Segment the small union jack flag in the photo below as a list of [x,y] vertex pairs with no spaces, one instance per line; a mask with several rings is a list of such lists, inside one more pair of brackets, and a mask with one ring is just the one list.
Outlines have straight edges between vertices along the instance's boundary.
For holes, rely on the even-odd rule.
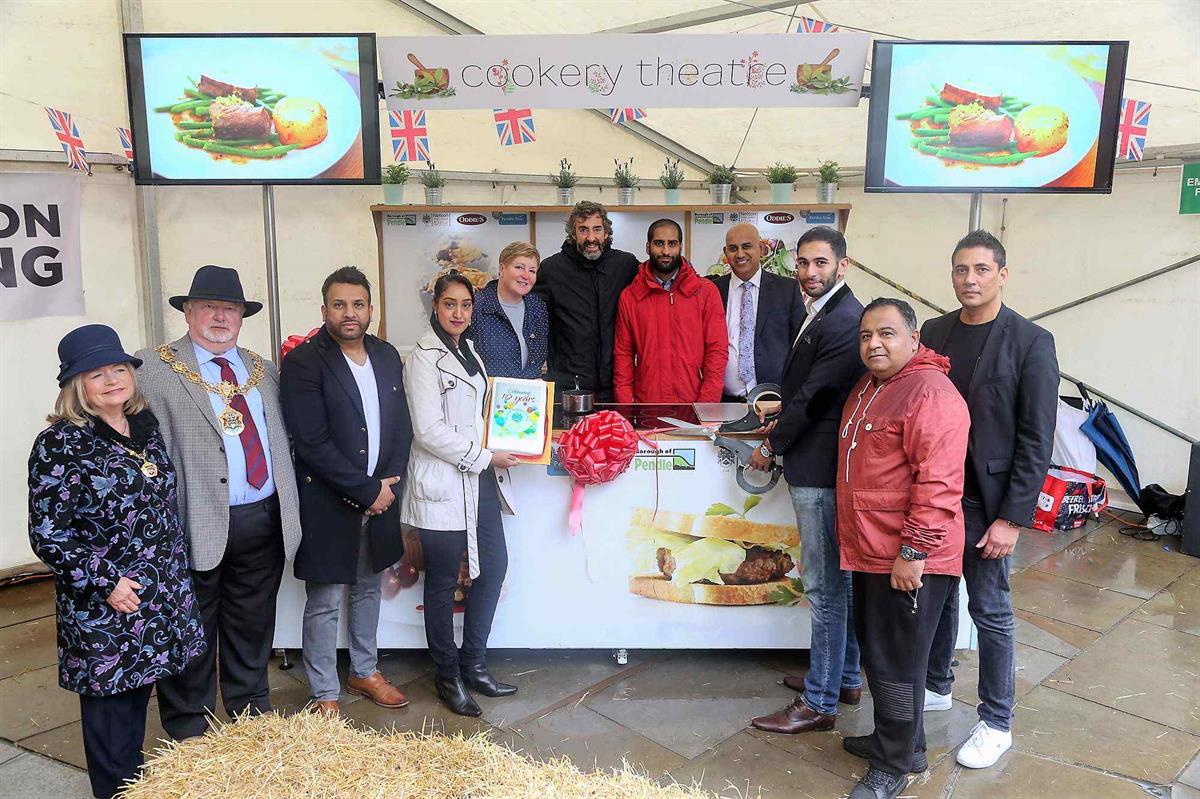
[[134,159],[134,153],[130,129],[117,126],[117,130],[124,153],[128,161],[132,162]]
[[391,132],[394,155],[394,160],[404,162],[430,160],[428,135],[425,110],[415,111],[389,111]]
[[619,124],[625,122],[639,120],[647,116],[645,108],[614,108],[610,110],[610,117],[613,124]]
[[835,33],[840,31],[839,27],[828,22],[805,17],[800,17],[798,23],[797,32],[804,33]]
[[1117,158],[1123,158],[1127,160],[1142,160],[1150,117],[1151,103],[1123,98],[1118,129],[1118,139]]
[[70,114],[49,107],[45,107],[51,124],[67,158],[70,167],[91,174],[90,166],[87,161],[83,143],[78,130]]
[[535,128],[532,110],[528,108],[519,109],[494,109],[494,119],[501,146],[507,147],[536,141]]

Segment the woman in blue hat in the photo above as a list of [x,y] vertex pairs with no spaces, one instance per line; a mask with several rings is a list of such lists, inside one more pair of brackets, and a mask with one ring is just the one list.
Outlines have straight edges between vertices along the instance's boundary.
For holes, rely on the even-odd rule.
[[176,477],[156,420],[137,386],[134,370],[142,361],[124,351],[116,331],[104,325],[85,325],[67,334],[59,344],[59,395],[47,429],[38,434],[29,460],[29,535],[34,552],[54,572],[60,686],[80,695],[83,740],[93,794],[108,799],[140,771],[148,702],[155,681],[178,673],[206,648],[198,609],[192,592],[186,548],[176,505]]

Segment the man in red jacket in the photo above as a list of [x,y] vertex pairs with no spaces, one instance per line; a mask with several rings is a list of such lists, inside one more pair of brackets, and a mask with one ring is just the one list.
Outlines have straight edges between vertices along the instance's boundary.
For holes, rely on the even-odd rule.
[[618,403],[672,403],[719,402],[722,396],[723,378],[728,356],[724,309],[718,289],[712,282],[700,277],[682,255],[682,229],[676,222],[663,218],[650,225],[647,236],[647,260],[640,265],[637,276],[619,297],[616,323],[613,371],[614,395]]
[[970,420],[966,404],[948,377],[950,360],[920,345],[913,308],[899,299],[879,298],[864,308],[859,328],[860,355],[868,370],[848,396],[839,432],[837,523],[842,569],[852,572],[854,626],[874,705],[875,730],[872,735],[844,738],[844,749],[869,761],[871,766],[850,795],[850,799],[895,799],[908,784],[908,774],[928,769],[923,719],[925,677],[931,645],[945,604],[958,588],[964,545],[962,498],[965,459]]

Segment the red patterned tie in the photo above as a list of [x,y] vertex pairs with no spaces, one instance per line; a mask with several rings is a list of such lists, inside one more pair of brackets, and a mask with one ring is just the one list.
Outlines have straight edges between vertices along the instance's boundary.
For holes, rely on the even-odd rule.
[[[243,395],[237,394],[232,397],[230,404],[233,409],[243,416],[244,427],[239,437],[243,448],[247,481],[256,489],[260,488],[267,482],[268,470],[264,450],[246,399]],[[222,380],[237,386],[239,382],[228,361],[222,357],[216,357],[211,360],[219,366]]]

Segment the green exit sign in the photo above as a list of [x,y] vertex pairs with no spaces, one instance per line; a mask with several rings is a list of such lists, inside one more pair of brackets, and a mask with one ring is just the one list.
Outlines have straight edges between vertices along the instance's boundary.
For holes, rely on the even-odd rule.
[[1180,203],[1179,214],[1200,214],[1200,162],[1184,164],[1182,170]]

